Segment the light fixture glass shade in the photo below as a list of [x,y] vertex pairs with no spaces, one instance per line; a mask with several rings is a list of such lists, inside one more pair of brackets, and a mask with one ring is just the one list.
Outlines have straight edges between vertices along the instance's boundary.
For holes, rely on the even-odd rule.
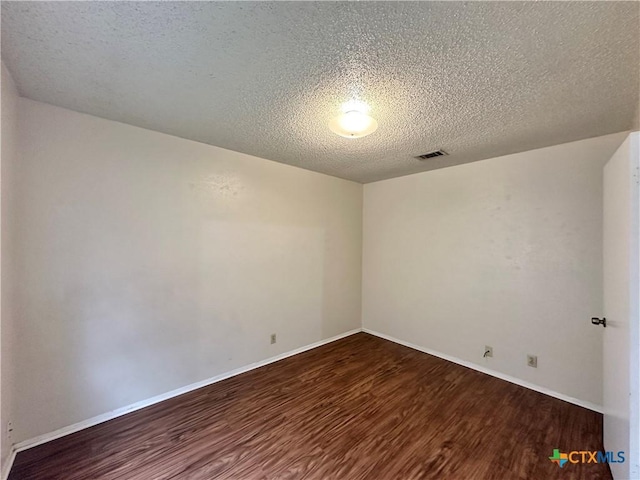
[[377,121],[372,117],[360,111],[352,110],[333,118],[329,123],[329,127],[334,133],[347,138],[360,138],[372,133],[377,129],[378,125]]

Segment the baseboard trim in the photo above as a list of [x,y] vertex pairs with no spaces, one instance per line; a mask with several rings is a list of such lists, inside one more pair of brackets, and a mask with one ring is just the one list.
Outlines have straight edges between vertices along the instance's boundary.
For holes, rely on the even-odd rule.
[[7,480],[12,467],[16,457],[17,451],[14,445],[12,445],[8,456],[4,463],[0,472],[0,480]]
[[281,360],[361,332],[367,333],[375,336],[451,362],[538,392],[600,413],[604,413],[601,406],[575,398],[475,364],[428,348],[419,346],[367,328],[359,328],[284,353],[210,378],[106,413],[18,443],[13,445],[0,473],[0,480],[7,480],[9,474],[17,453],[42,444],[91,427],[175,397]]
[[451,362],[480,372],[506,381],[529,389],[579,406],[599,413],[603,413],[602,406],[575,398],[543,387],[481,366],[431,349],[416,345],[376,331],[366,328],[362,328],[363,332],[379,337],[384,339],[437,357]]
[[[200,381],[145,400],[141,401],[71,425],[15,444],[12,449],[14,459],[16,453],[85,429],[105,422],[161,402],[198,389],[281,360],[361,332],[361,327],[327,339],[321,340],[258,362]],[[7,471],[7,476],[10,469],[10,464]],[[2,480],[6,480],[3,475]]]

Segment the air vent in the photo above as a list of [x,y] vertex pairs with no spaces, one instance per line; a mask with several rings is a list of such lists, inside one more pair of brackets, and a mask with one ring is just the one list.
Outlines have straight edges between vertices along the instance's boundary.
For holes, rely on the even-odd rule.
[[437,150],[421,155],[414,157],[420,160],[424,160],[436,157],[449,155],[443,150]]

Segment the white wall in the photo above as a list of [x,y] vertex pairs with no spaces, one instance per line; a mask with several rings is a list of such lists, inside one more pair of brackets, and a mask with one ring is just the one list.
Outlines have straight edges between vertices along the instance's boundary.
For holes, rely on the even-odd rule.
[[[23,158],[17,187],[19,256],[16,268],[20,307],[18,367],[20,371],[15,429],[18,442],[221,373],[360,327],[361,285],[362,185],[250,156],[82,114],[20,98],[19,134]],[[278,343],[270,346],[269,337],[275,331]]]
[[[18,103],[19,133],[20,162],[12,173],[15,261],[7,271],[3,228],[2,277],[13,275],[15,310],[21,312],[16,331],[20,345],[14,362],[23,374],[16,379],[15,442],[21,441],[361,326],[361,272],[364,327],[501,372],[588,402],[602,404],[601,329],[590,326],[589,317],[602,314],[602,166],[626,136],[617,134],[365,185],[363,266],[361,262],[362,185],[20,98]],[[5,401],[5,283],[3,280],[2,423],[7,417]],[[2,222],[5,226],[5,130],[3,124]],[[525,367],[525,354],[538,354],[538,370]],[[482,360],[484,344],[494,347],[494,359]],[[278,333],[278,344],[268,344],[271,332]]]
[[[602,405],[602,329],[590,326],[590,316],[602,316],[602,167],[626,136],[620,133],[364,185],[363,320],[364,327],[596,405]],[[526,354],[538,355],[538,369],[526,366]],[[483,359],[484,345],[493,346],[495,358]]]
[[18,94],[13,80],[3,63],[1,69],[1,166],[0,177],[1,217],[1,240],[0,263],[1,276],[0,315],[0,432],[0,463],[3,467],[8,456],[12,440],[8,434],[7,424],[13,416],[15,389],[14,384],[15,374],[14,343],[15,345],[14,326],[16,316],[12,290],[16,286],[12,276],[14,259],[13,225],[15,220],[14,211],[14,188],[16,167],[18,162],[17,134],[18,112]]

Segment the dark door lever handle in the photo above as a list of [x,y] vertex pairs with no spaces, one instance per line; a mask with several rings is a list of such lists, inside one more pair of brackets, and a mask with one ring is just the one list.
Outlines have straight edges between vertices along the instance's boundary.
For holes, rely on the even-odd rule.
[[606,328],[606,318],[603,317],[602,319],[596,317],[592,317],[591,319],[591,323],[594,325],[601,325]]

